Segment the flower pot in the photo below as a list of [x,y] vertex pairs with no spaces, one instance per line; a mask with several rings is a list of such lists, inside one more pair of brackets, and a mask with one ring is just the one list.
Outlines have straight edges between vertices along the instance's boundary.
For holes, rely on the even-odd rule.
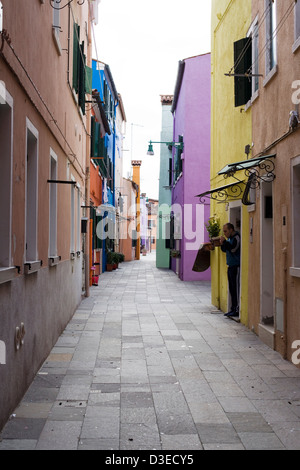
[[92,285],[94,286],[98,286],[98,284],[99,276],[97,275],[93,275],[92,278]]
[[220,239],[220,237],[212,237],[211,240],[211,242],[214,247],[218,247],[221,246]]
[[113,269],[113,265],[111,264],[107,264],[106,267],[107,272],[108,271],[112,271]]

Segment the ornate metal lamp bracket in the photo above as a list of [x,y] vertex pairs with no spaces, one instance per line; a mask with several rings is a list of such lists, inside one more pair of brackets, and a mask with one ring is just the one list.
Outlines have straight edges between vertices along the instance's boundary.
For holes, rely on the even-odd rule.
[[261,181],[264,182],[272,182],[275,180],[276,176],[274,172],[275,170],[275,165],[273,161],[269,159],[266,159],[256,164],[258,165],[248,168],[239,168],[239,165],[234,166],[227,172],[223,175],[225,179],[232,177],[236,179],[241,182],[242,182],[235,177],[235,173],[240,170],[244,170],[244,173],[247,178],[251,178],[251,188],[258,187]]
[[232,200],[233,199],[238,199],[240,198],[243,191],[239,185],[238,184],[233,186],[230,189],[230,194],[228,193],[227,188],[211,191],[210,194],[200,196],[198,201],[202,204],[205,204],[206,200],[206,198],[219,202],[221,202],[225,203],[228,199]]
[[[57,5],[62,3],[62,0],[49,0],[50,5],[53,9],[60,10],[61,10],[66,7],[70,5],[74,0],[70,0],[62,6],[54,6],[54,2]],[[79,5],[83,5],[85,2],[85,0],[77,0],[77,4]]]

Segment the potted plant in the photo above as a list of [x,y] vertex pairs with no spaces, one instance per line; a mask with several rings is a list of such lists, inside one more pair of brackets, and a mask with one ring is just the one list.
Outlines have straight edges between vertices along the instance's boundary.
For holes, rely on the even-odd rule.
[[146,256],[147,251],[145,245],[142,245],[141,249],[143,257],[144,256]]
[[125,257],[126,256],[122,253],[115,253],[115,257],[118,264],[124,261]]
[[118,267],[119,260],[118,255],[118,253],[114,252],[112,253],[113,257],[112,255],[113,270],[117,269]]
[[108,251],[106,259],[106,267],[107,271],[111,271],[113,270],[114,260],[114,252],[110,251]]
[[214,247],[215,246],[220,246],[220,222],[218,218],[215,217],[217,216],[213,216],[209,218],[207,223],[205,224],[210,240]]
[[181,252],[178,250],[172,249],[170,255],[171,253],[171,257],[176,258],[181,258]]

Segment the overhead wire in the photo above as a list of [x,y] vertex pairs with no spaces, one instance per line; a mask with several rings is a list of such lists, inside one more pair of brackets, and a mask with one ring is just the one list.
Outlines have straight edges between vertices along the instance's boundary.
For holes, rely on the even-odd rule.
[[[233,73],[231,72],[236,69],[240,63],[251,44],[252,43],[252,39],[248,38],[250,39],[245,45],[236,61],[232,67],[229,72],[229,75]],[[270,10],[271,6],[269,3],[268,5],[264,11],[262,17],[259,21],[258,23],[258,27],[257,31],[259,31],[259,30],[264,23],[266,17]]]
[[[83,174],[85,173],[72,148],[66,138],[63,132],[59,126],[53,114],[46,103],[37,87],[25,67],[15,50],[12,44],[8,35],[4,35],[4,29],[1,33],[2,37],[2,41],[4,39],[14,55],[18,62],[34,89],[43,105],[47,111],[51,118],[51,122],[53,122],[71,152],[71,156],[76,160]],[[13,68],[11,64],[9,64],[8,60],[5,58],[10,67],[14,72],[17,75]],[[4,57],[3,49],[1,52]]]
[[[271,42],[277,35],[283,26],[285,22],[291,13],[296,3],[295,0],[293,0],[291,4],[288,8],[286,12],[280,21],[277,25],[273,33],[262,48],[254,62],[252,63],[247,72],[250,74],[256,64],[261,56],[267,48]],[[252,43],[252,39],[250,37],[249,40],[245,45],[240,54],[238,58],[229,72],[228,75],[233,75],[235,74],[231,72],[236,69],[240,63],[248,49]],[[271,3],[268,3],[267,7],[264,11],[261,19],[259,20],[257,28],[258,33],[265,20],[267,15],[270,11],[271,7]]]
[[285,22],[286,21],[293,10],[296,4],[295,0],[293,0],[291,4],[277,25],[273,33],[262,48],[257,57],[253,63],[250,68],[251,70],[255,66],[261,56],[262,55],[273,40],[277,36],[279,32],[282,28]]

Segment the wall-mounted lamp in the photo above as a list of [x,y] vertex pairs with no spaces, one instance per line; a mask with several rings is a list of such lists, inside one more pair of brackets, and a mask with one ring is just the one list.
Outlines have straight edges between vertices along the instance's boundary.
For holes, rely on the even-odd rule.
[[149,143],[147,154],[148,155],[154,155],[153,146],[152,144],[155,143],[162,144],[166,144],[170,149],[173,147],[177,148],[181,150],[183,150],[183,142],[157,142],[159,141],[154,142],[150,140]]

